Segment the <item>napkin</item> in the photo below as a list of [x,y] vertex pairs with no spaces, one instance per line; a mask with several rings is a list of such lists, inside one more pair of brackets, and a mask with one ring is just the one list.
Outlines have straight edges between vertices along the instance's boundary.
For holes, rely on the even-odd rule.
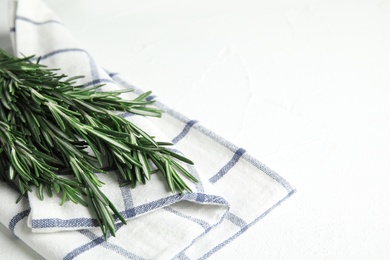
[[[119,177],[114,171],[107,175],[102,174],[98,176],[105,184],[102,189],[127,220],[127,224],[116,223],[116,237],[104,239],[92,214],[88,208],[68,202],[61,206],[59,197],[50,198],[46,195],[43,201],[39,200],[35,190],[18,204],[9,203],[17,199],[18,193],[12,184],[0,183],[0,194],[3,198],[0,202],[0,221],[35,251],[45,258],[52,259],[128,258],[133,259],[205,259],[230,243],[282,202],[291,196],[295,191],[286,180],[251,156],[242,148],[238,147],[209,130],[195,120],[190,119],[168,107],[157,99],[154,105],[165,112],[162,118],[147,118],[126,113],[121,115],[141,127],[161,141],[170,141],[174,144],[173,149],[194,161],[194,166],[187,166],[189,171],[199,179],[198,183],[189,183],[193,192],[180,195],[170,193],[164,180],[158,174],[154,174],[151,181],[134,189],[118,186]],[[69,75],[85,75],[78,83],[91,85],[104,83],[103,90],[130,88],[135,90],[126,97],[131,98],[144,92],[118,74],[109,72],[103,69],[86,50],[81,47],[57,16],[39,0],[20,0],[11,2],[10,11],[11,36],[15,55],[35,55],[41,57],[40,63],[44,64],[51,68],[61,68],[60,72]]]

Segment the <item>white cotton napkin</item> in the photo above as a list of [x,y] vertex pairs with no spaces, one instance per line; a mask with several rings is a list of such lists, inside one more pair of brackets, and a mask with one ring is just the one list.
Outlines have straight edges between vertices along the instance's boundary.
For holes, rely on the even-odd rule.
[[[162,118],[147,118],[125,114],[122,115],[155,136],[161,141],[170,141],[175,144],[174,149],[192,159],[196,165],[188,168],[201,182],[190,184],[193,192],[180,195],[170,193],[165,182],[158,174],[154,174],[151,181],[134,189],[118,186],[118,176],[113,172],[108,175],[98,175],[106,184],[102,189],[109,198],[128,221],[127,226],[117,222],[117,235],[105,241],[89,209],[69,202],[59,207],[60,198],[46,196],[45,201],[40,201],[35,192],[29,194],[28,199],[23,200],[18,204],[11,204],[18,196],[17,191],[7,184],[0,183],[0,194],[3,198],[0,202],[0,222],[4,224],[29,246],[44,257],[50,259],[96,258],[165,259],[193,259],[206,258],[222,248],[246,230],[292,194],[294,191],[285,180],[246,153],[244,149],[237,147],[199,124],[196,120],[190,120],[156,100],[156,106],[166,112]],[[128,83],[117,74],[108,73],[99,66],[86,50],[82,49],[59,19],[40,0],[19,0],[12,3],[10,13],[11,31],[15,55],[36,55],[41,57],[41,62],[51,68],[61,68],[61,72],[70,75],[86,75],[80,82],[88,85],[105,83],[104,89],[133,88],[136,95],[143,91]]]

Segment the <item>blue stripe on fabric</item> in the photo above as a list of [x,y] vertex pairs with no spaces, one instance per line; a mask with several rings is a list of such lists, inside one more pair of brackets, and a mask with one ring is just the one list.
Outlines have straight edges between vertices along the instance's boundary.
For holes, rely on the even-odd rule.
[[[129,186],[121,186],[120,189],[124,205],[125,210],[125,214],[124,217],[126,218],[130,218],[135,216],[134,204],[132,194]],[[119,183],[121,183],[123,180],[122,175],[117,172],[116,172]]]
[[86,87],[99,84],[104,83],[113,83],[113,81],[112,80],[101,78],[103,79],[96,79],[91,81],[84,84],[83,86]]
[[265,173],[270,177],[279,183],[289,192],[293,190],[293,189],[289,183],[282,177],[279,175],[274,171],[267,166],[256,159],[250,155],[246,153],[242,156],[242,159],[246,160],[258,169]]
[[32,222],[32,228],[49,228],[58,227],[65,228],[86,227],[94,227],[98,226],[98,223],[96,219],[88,218],[81,218],[65,219],[53,218],[50,218],[46,219],[33,219]]
[[142,214],[146,212],[172,204],[175,202],[179,201],[181,195],[174,195],[154,201],[138,206],[133,209],[135,209],[136,215]]
[[137,115],[136,114],[128,112],[125,112],[118,115],[124,118],[129,117]]
[[[104,239],[104,236],[98,236],[91,231],[89,230],[80,230],[79,233],[85,236],[90,239],[91,239],[91,242],[89,242],[73,250],[69,253],[62,259],[67,260],[73,259],[83,253],[90,250],[99,245],[106,249],[110,250],[126,258],[131,259],[135,259],[140,260],[145,259],[134,254],[122,247],[111,243]],[[118,231],[123,225],[122,223],[116,225],[116,231]]]
[[145,99],[146,101],[150,101],[156,98],[156,95],[150,95],[146,98]]
[[13,232],[14,233],[15,228],[18,223],[24,218],[28,216],[31,210],[32,209],[27,209],[15,215],[10,221],[8,226],[9,230]]
[[177,257],[177,259],[182,260],[192,260],[183,252],[181,252]]
[[[70,52],[82,52],[87,54],[88,56],[88,52],[83,49],[77,48],[68,48],[64,49],[61,49],[55,50],[46,54],[41,56],[40,59],[40,60],[44,60],[51,57],[56,55],[59,54]],[[35,57],[30,60],[36,60],[39,58]]]
[[20,20],[23,21],[36,25],[41,25],[53,23],[63,25],[60,21],[51,19],[49,20],[43,21],[41,22],[35,21],[29,18],[21,16],[17,15],[19,16],[16,16],[16,20]]
[[221,224],[224,220],[230,209],[230,207],[228,204],[228,208],[227,210],[223,215],[219,221],[211,226],[210,229],[206,230],[200,234],[200,235],[195,238],[180,252],[175,256],[171,259],[175,259],[181,255],[188,257],[185,253],[187,249],[188,249],[193,246],[193,245],[196,241],[207,233],[215,227]]
[[[229,203],[223,198],[219,196],[206,194],[202,193],[185,193],[181,195],[176,194],[135,207],[127,209],[119,213],[124,216],[128,216],[132,217],[160,208],[164,207],[183,200],[190,201],[194,201],[200,203],[222,205],[229,207]],[[52,227],[71,228],[95,227],[99,226],[97,220],[92,218],[79,218],[67,219],[51,218],[49,219],[36,219],[32,220],[32,227],[37,229],[40,228],[54,228]]]
[[114,77],[118,75],[118,73],[114,72],[108,72],[109,77],[113,78]]
[[229,205],[227,201],[223,198],[219,196],[197,193],[187,193],[180,195],[178,194],[170,196],[151,202],[135,207],[136,215],[142,214],[149,211],[169,205],[182,200],[195,201],[201,203],[207,203],[225,205]]
[[295,190],[291,190],[286,196],[276,203],[274,205],[264,212],[258,217],[255,220],[241,228],[238,232],[215,247],[205,254],[200,258],[198,259],[206,259],[210,257],[213,254],[225,246],[238,237],[245,232],[248,228],[252,226],[260,220],[262,219],[283,202],[296,192]]
[[[92,78],[92,82],[99,81],[103,81],[107,80],[108,82],[108,79],[99,79],[100,77],[99,68],[94,59],[90,56],[88,52],[83,49],[77,48],[66,48],[64,49],[58,49],[41,56],[40,59],[43,60],[59,54],[71,52],[80,52],[85,53],[88,57],[89,64],[91,76]],[[38,60],[38,57],[34,57],[30,59],[33,60],[31,61]]]
[[192,165],[187,165],[187,168],[190,173],[199,181],[195,183],[195,186],[198,193],[203,193],[204,191],[204,187],[203,182],[202,182],[199,174],[195,167]]
[[234,167],[234,166],[245,152],[245,150],[241,148],[239,148],[234,154],[233,158],[218,171],[218,173],[213,176],[209,179],[210,182],[214,184],[215,183],[222,178],[225,174],[229,172],[230,169]]
[[[120,246],[113,244],[109,242],[105,241],[105,242],[100,244],[101,246],[114,252],[120,255],[129,259],[142,260],[146,259],[135,254]],[[85,230],[85,235],[88,237],[94,237],[97,236],[90,231],[89,230]],[[123,226],[122,224],[121,226]]]
[[210,229],[210,223],[209,225],[206,221],[184,214],[183,213],[176,210],[171,207],[167,206],[168,207],[164,207],[164,211],[165,210],[174,214],[180,217],[195,223],[202,227],[205,231],[206,230]]
[[[86,52],[88,55],[89,64],[90,70],[92,81],[93,82],[99,80],[100,77],[99,68],[94,59]],[[95,90],[98,91],[100,90]]]
[[183,130],[174,138],[173,137],[172,143],[176,144],[178,142],[186,136],[194,124],[195,124],[199,121],[193,120],[191,120],[187,122]]
[[205,194],[201,193],[198,193],[197,196],[196,201],[203,203],[205,200],[205,196],[206,198]]
[[240,227],[241,228],[243,228],[248,225],[247,224],[243,219],[234,214],[230,212],[226,214],[226,219],[233,223],[234,224]]
[[[250,155],[246,153],[241,157],[244,159],[255,167],[263,172],[276,181],[280,184],[289,192],[293,190],[292,186],[282,177],[259,161]],[[230,142],[204,127],[198,124],[196,124],[193,128],[204,134],[221,145],[225,147],[231,151],[234,152],[239,148]],[[163,106],[162,108],[156,101],[155,105],[161,109],[164,110]],[[180,114],[176,116],[179,121],[182,116]],[[175,116],[176,111],[172,111],[172,116],[176,117]]]
[[[79,247],[73,250],[66,255],[63,259],[65,260],[69,260],[73,259],[79,255],[105,242],[105,240],[103,236],[99,237],[97,237],[90,242]],[[79,233],[83,234],[87,230],[80,230]]]

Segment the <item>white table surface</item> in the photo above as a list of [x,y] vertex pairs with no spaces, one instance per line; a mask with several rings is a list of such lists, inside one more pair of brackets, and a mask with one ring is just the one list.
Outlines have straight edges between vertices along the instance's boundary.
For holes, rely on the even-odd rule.
[[[150,89],[165,103],[242,147],[284,177],[297,189],[297,193],[224,249],[213,255],[212,259],[390,259],[390,73],[390,2],[370,0],[339,0],[317,1],[302,0],[254,1],[192,0],[140,1],[118,0],[104,1],[82,0],[45,0],[86,48],[108,69],[119,72],[143,89]],[[0,231],[0,259],[41,259],[2,225]],[[6,1],[0,0],[0,46],[7,49],[10,45],[7,34]]]

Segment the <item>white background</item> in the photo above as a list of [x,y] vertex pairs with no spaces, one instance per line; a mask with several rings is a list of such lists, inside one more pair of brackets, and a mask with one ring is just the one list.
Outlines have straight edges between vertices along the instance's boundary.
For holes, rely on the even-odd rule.
[[[227,247],[214,255],[214,259],[390,259],[390,253],[390,72],[390,2],[370,0],[337,0],[318,1],[300,0],[254,1],[192,0],[140,1],[118,0],[104,1],[82,0],[45,0],[86,48],[108,69],[119,72],[136,85],[145,90],[152,90],[163,102],[240,146],[284,177],[297,189],[297,193]],[[40,259],[2,226],[0,230],[0,259]],[[6,0],[0,0],[0,47],[9,49]]]

